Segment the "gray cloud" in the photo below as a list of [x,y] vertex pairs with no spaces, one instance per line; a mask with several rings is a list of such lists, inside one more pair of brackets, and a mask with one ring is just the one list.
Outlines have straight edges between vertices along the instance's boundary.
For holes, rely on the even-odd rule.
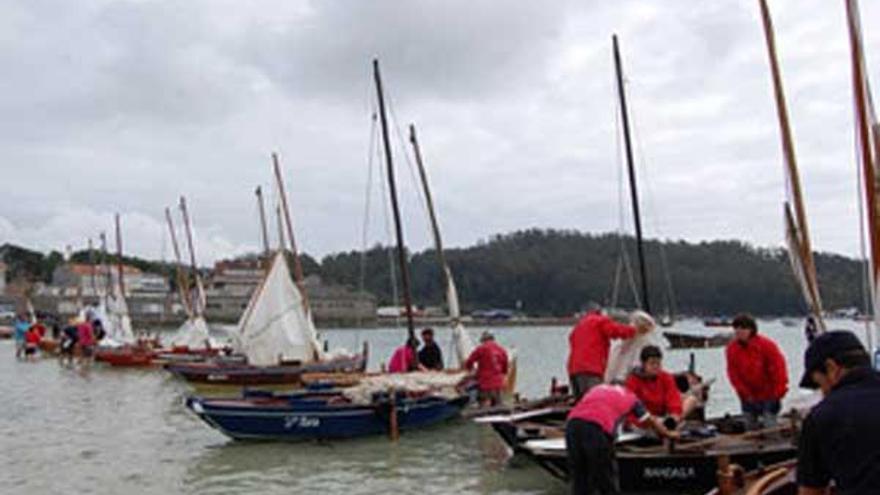
[[[696,239],[737,237],[763,245],[781,244],[782,164],[762,31],[755,2],[624,2],[504,2],[263,2],[257,7],[236,2],[21,2],[0,6],[0,64],[6,69],[0,88],[0,159],[6,188],[0,214],[0,238],[46,249],[85,244],[85,238],[111,226],[112,211],[123,211],[128,246],[137,253],[158,257],[162,249],[162,210],[184,192],[190,199],[204,261],[257,247],[253,186],[270,183],[269,152],[281,152],[302,248],[320,254],[360,246],[372,98],[370,58],[380,55],[398,127],[416,121],[448,244],[468,244],[493,233],[533,226],[607,230],[618,228],[618,159],[615,142],[615,98],[610,51],[611,32],[620,33],[637,138],[649,232],[666,237]],[[858,240],[847,40],[841,4],[820,1],[771,1],[815,243],[818,248],[856,254]],[[396,153],[409,241],[418,249],[430,242],[421,204],[398,142]],[[872,2],[862,2],[871,76],[878,82],[877,55],[871,51],[880,39],[870,24],[880,13]],[[370,241],[385,240],[379,186],[374,183]]]

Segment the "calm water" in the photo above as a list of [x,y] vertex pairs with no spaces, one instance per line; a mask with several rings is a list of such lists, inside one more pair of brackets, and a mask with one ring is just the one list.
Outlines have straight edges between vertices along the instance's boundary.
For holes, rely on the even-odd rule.
[[[378,438],[322,444],[239,443],[229,440],[187,412],[182,402],[188,388],[161,371],[93,369],[85,373],[60,367],[55,360],[47,359],[32,363],[16,362],[11,341],[0,342],[0,493],[185,493],[213,494],[242,493],[423,493],[563,494],[566,487],[526,461],[508,461],[505,447],[490,430],[461,420],[422,431],[405,433],[397,444]],[[563,378],[568,328],[495,328],[498,341],[517,347],[519,356],[518,391],[527,397],[545,395],[552,375]],[[331,345],[356,349],[364,339],[370,341],[372,369],[402,340],[403,331],[391,329],[370,330],[330,330],[321,332]],[[711,413],[736,410],[736,402],[724,376],[723,349],[696,350],[698,370],[706,377],[718,377],[712,392]],[[762,321],[761,331],[777,340],[786,352],[792,381],[799,377],[803,344],[800,326],[787,328],[774,321]],[[667,368],[680,369],[688,364],[688,351],[667,351]],[[438,330],[438,338],[448,360],[451,356],[448,331]],[[677,329],[703,330],[698,321],[682,322]],[[852,322],[837,322],[836,327],[863,331]]]

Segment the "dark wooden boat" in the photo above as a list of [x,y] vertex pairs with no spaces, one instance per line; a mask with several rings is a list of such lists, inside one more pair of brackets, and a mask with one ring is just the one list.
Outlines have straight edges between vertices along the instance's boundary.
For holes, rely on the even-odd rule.
[[[673,443],[663,443],[650,436],[623,434],[616,447],[616,457],[620,478],[621,490],[640,492],[683,490],[704,492],[715,486],[719,460],[723,456],[747,470],[788,460],[796,456],[795,429],[794,423],[782,427],[754,432],[745,432],[742,419],[734,417],[725,417],[706,422],[688,422],[682,430],[682,439]],[[513,414],[508,420],[500,416],[480,418],[476,422],[489,423],[515,454],[531,459],[556,478],[567,480],[569,471],[565,446],[564,427],[568,409],[564,407],[550,407]]]
[[164,369],[192,385],[229,386],[234,388],[247,387],[258,387],[268,385],[301,386],[303,373],[363,372],[367,362],[367,348],[359,355],[306,364],[292,363],[288,365],[268,366],[254,366],[239,362],[231,362],[227,360],[216,360],[204,362],[180,363],[169,363],[164,365]]
[[251,393],[235,399],[188,397],[186,406],[209,425],[236,440],[264,440],[297,441],[338,439],[387,434],[395,435],[396,431],[426,427],[449,420],[459,415],[470,399],[466,392],[452,399],[426,394],[417,395],[398,392],[392,395],[384,392],[375,395],[369,404],[354,404],[337,391],[307,391],[293,394]]
[[675,332],[671,332],[667,331],[662,333],[668,342],[670,348],[676,349],[687,348],[699,348],[722,347],[732,340],[733,336],[733,332],[721,332],[710,335],[699,335],[691,333]]

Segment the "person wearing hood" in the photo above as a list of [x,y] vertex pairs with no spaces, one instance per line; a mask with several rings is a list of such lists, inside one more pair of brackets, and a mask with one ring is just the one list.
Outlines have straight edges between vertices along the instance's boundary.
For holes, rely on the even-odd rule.
[[880,374],[871,368],[870,356],[857,337],[849,331],[830,331],[817,335],[804,354],[804,373],[799,386],[809,389],[821,389],[823,400],[811,409],[801,428],[798,447],[797,482],[799,495],[824,495],[832,481],[838,494],[863,495],[880,493],[880,472],[877,468],[877,462],[880,457],[880,422],[876,413],[880,407]]
[[788,378],[785,358],[776,343],[770,339],[759,334],[755,319],[749,314],[740,314],[733,319],[735,338],[726,346],[727,375],[741,403],[742,410],[750,427],[771,427],[776,425],[776,417],[780,411],[782,398],[786,395],[788,388]]

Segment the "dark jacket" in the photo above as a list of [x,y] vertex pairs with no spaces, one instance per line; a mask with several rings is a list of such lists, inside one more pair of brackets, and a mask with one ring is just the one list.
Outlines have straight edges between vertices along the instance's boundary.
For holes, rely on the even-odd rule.
[[444,368],[441,350],[435,342],[432,342],[423,346],[418,353],[418,360],[421,365],[428,369],[437,370],[441,370]]

